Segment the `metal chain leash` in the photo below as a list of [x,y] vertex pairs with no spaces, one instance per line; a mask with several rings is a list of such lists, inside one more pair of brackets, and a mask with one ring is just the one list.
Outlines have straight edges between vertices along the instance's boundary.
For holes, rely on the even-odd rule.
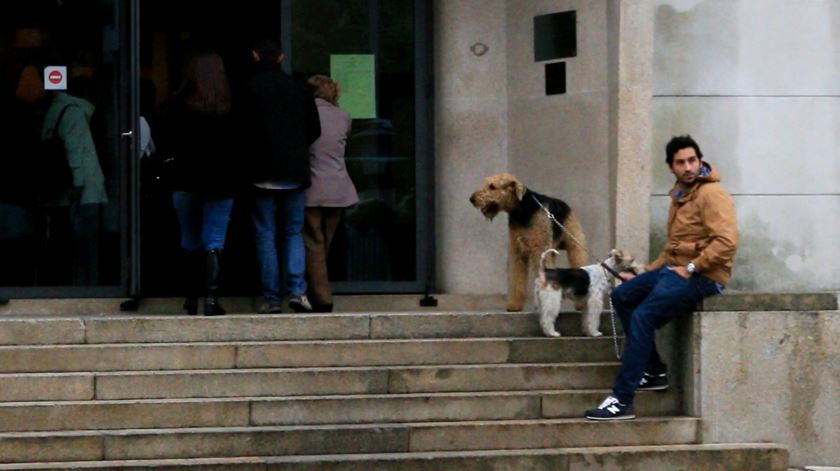
[[608,295],[610,310],[612,329],[612,337],[614,345],[614,349],[617,360],[621,360],[621,352],[624,348],[625,339],[622,340],[622,346],[621,350],[619,350],[617,330],[616,331],[615,312],[611,298]]
[[583,251],[591,261],[594,261],[615,278],[619,280],[622,280],[621,276],[613,269],[605,264],[603,261],[597,259],[588,251],[583,243],[582,243],[570,233],[564,225],[556,219],[554,215],[543,205],[535,195],[532,195],[533,199],[546,214],[547,218],[563,230],[565,235],[569,236]]

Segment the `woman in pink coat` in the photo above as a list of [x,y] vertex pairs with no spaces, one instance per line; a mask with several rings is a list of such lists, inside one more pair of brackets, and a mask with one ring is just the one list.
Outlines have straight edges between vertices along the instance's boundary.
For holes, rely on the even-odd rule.
[[304,235],[306,254],[307,278],[309,297],[314,312],[331,312],[333,308],[332,293],[329,281],[327,266],[327,258],[332,240],[338,226],[344,208],[354,205],[359,201],[358,195],[346,169],[344,158],[347,137],[351,128],[351,118],[349,114],[337,106],[340,90],[339,85],[327,76],[315,75],[307,81],[313,89],[321,126],[321,135],[310,147],[311,186],[306,192],[306,201]]

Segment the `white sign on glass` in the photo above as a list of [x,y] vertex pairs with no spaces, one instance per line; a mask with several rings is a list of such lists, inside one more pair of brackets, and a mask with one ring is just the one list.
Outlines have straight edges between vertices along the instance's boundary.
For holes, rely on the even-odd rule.
[[46,66],[44,72],[44,90],[67,90],[67,66]]

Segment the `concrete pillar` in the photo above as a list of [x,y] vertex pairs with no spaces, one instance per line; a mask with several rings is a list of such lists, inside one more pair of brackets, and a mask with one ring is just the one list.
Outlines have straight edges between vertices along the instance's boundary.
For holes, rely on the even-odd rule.
[[507,283],[507,239],[506,216],[500,216],[489,226],[482,215],[468,201],[469,195],[477,188],[485,176],[508,171],[506,57],[505,21],[508,2],[504,0],[436,0],[434,4],[435,129],[436,151],[435,173],[437,245],[437,285],[440,292],[467,294],[476,293],[505,293]]
[[610,98],[610,178],[611,218],[613,225],[611,245],[629,250],[639,258],[646,259],[649,251],[650,212],[648,203],[652,178],[650,164],[652,133],[651,119],[654,6],[653,0],[609,0],[608,9],[609,40]]

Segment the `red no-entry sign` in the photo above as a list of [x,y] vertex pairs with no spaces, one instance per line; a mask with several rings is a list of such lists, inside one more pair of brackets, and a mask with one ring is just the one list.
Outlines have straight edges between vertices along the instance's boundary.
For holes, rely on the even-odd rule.
[[62,80],[63,78],[63,74],[60,71],[54,70],[49,75],[48,79],[50,83],[58,85]]
[[67,90],[67,75],[66,66],[47,66],[44,71],[44,86],[45,90]]

